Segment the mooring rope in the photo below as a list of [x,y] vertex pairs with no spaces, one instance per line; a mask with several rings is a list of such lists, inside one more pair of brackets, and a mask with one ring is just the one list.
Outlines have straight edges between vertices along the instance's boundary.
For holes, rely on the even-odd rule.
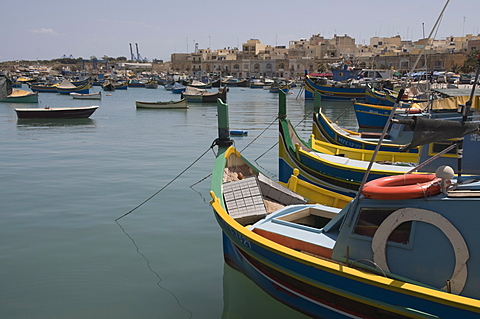
[[153,269],[148,258],[141,252],[133,237],[130,236],[117,220],[114,220],[121,229],[125,235],[129,238],[135,247],[138,254],[147,262],[147,266],[150,271],[158,278],[157,284],[156,285],[163,290],[169,293],[176,301],[180,308],[184,309],[185,311],[189,313],[189,318],[193,318],[193,312],[188,309],[184,306],[181,303],[177,296],[170,290],[164,287],[160,284],[163,281],[159,274],[154,270]]
[[[272,149],[276,146],[277,146],[279,142],[277,140],[272,146],[259,156],[255,159],[255,161],[258,165],[258,162],[257,161]],[[310,117],[313,112],[313,110],[308,113],[308,114],[304,116],[302,120],[294,126],[294,128],[298,127],[298,126],[304,122],[305,122],[306,119]],[[276,121],[278,118],[278,117],[274,120]]]
[[277,121],[278,117],[278,115],[263,131],[248,144],[240,151],[241,153],[257,140],[260,136],[264,133]]
[[128,215],[143,205],[157,195],[172,183],[182,175],[189,169],[197,162],[211,149],[212,149],[215,144],[215,141],[205,152],[188,166],[179,174],[159,190],[145,200],[141,203],[126,213],[119,217],[114,220],[117,221],[122,218]]

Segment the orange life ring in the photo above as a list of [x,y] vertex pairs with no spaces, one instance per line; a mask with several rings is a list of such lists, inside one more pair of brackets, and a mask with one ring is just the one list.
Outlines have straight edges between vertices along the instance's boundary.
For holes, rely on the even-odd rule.
[[366,183],[362,191],[363,195],[368,198],[374,199],[395,200],[419,198],[435,195],[441,193],[441,178],[437,178],[435,174],[407,174],[405,175],[398,175],[379,178]]

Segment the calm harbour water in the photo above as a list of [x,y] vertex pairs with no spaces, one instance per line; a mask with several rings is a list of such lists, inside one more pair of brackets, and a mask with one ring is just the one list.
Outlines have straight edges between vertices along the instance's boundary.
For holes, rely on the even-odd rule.
[[[74,100],[69,96],[40,92],[38,107],[49,107],[100,105],[90,119],[46,121],[17,121],[14,107],[37,107],[37,104],[16,104],[0,103],[1,158],[0,177],[1,210],[0,239],[0,318],[249,318],[304,318],[304,316],[272,299],[245,277],[224,264],[222,252],[221,233],[209,204],[210,175],[215,155],[211,150],[200,158],[217,136],[216,104],[190,104],[189,110],[136,110],[135,101],[177,100],[180,96],[160,88],[156,89],[132,88],[103,93],[101,101]],[[263,89],[231,88],[227,98],[231,130],[248,130],[248,136],[234,138],[236,147],[251,161],[256,163],[270,176],[276,177],[277,165],[278,96]],[[311,129],[313,102],[305,102],[296,88],[287,100],[288,116],[303,138],[308,139]],[[323,111],[333,120],[341,115],[339,124],[349,128],[355,128],[355,119],[351,103],[322,102]],[[149,198],[170,182],[162,191],[125,217],[115,220]],[[196,161],[184,174],[180,173]]]

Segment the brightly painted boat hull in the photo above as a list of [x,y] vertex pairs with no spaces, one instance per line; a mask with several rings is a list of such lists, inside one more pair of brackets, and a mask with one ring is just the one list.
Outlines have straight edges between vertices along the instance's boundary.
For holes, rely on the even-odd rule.
[[[480,314],[480,300],[466,296],[478,294],[478,267],[475,224],[468,221],[477,219],[478,198],[459,199],[441,193],[433,197],[408,200],[373,200],[360,197],[341,209],[319,205],[295,204],[294,198],[261,177],[259,171],[231,146],[233,142],[223,133],[228,126],[228,109],[219,107],[219,138],[215,141],[219,147],[211,178],[210,203],[213,209],[215,218],[222,231],[224,257],[227,263],[247,276],[257,285],[279,301],[314,318],[478,318]],[[363,216],[365,222],[375,218],[384,210],[394,210],[393,214],[403,214],[402,207],[411,208],[410,212],[417,214],[429,209],[425,216],[432,220],[408,219],[420,222],[411,228],[413,238],[402,237],[401,246],[389,242],[390,228],[393,232],[397,227],[389,228],[380,221],[374,224],[384,228],[380,240],[362,232],[359,225],[372,227],[356,217],[364,208],[377,213]],[[466,233],[452,241],[451,234],[433,231],[431,223],[442,222],[440,212],[443,208],[445,217]],[[305,223],[303,219],[304,213],[311,210],[320,211],[331,214],[327,221],[319,225]],[[280,207],[268,212],[260,203],[267,193],[272,200],[278,199]],[[452,293],[446,292],[441,287],[452,278]],[[376,260],[382,267],[367,263],[360,268],[361,261]],[[411,253],[413,257],[428,256],[424,261],[407,260]],[[465,263],[469,257],[467,249],[471,251],[467,280]],[[388,248],[389,266],[381,258]],[[457,264],[453,267],[451,260],[456,256],[459,247]],[[460,201],[465,211],[454,211]],[[464,287],[466,291],[463,297],[455,293]],[[428,276],[428,284],[415,282]],[[380,256],[373,255],[378,247]],[[430,243],[435,240],[435,250]],[[444,233],[451,242],[444,240]],[[429,259],[437,260],[430,264]],[[461,270],[457,277],[457,268]]]
[[[377,143],[371,141],[363,140],[360,138],[353,138],[349,136],[345,135],[339,133],[331,127],[327,118],[321,113],[315,113],[313,116],[313,125],[312,132],[317,139],[321,140],[325,140],[331,143],[359,149],[375,150]],[[398,144],[394,144],[387,140],[383,143],[379,150],[382,151],[398,152],[402,145]],[[418,149],[411,149],[407,152],[418,153]]]
[[382,129],[386,124],[390,114],[392,110],[392,107],[386,106],[380,106],[368,104],[358,103],[354,103],[354,108],[357,121],[359,128],[373,128]]
[[322,100],[350,100],[354,99],[359,100],[364,100],[365,96],[366,88],[364,87],[357,88],[339,87],[335,87],[328,85],[320,85],[313,82],[310,77],[307,76],[305,80],[305,100],[313,100],[315,92],[321,93]]
[[[219,202],[213,204],[216,219],[223,232],[223,250],[225,261],[234,268],[242,272],[267,293],[281,302],[313,318],[416,318],[478,318],[480,308],[468,305],[471,299],[452,295],[447,293],[365,273],[332,261],[317,259],[277,244],[254,233],[235,222],[221,207]],[[455,297],[456,301],[449,301]]]
[[88,94],[89,94],[89,90],[91,86],[91,84],[89,83],[85,84],[85,85],[73,88],[65,88],[57,87],[57,93],[68,95],[71,93]]

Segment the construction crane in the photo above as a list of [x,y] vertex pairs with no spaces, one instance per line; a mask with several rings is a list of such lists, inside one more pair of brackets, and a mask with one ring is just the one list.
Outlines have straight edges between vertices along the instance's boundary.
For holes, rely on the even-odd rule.
[[145,58],[142,58],[139,52],[138,45],[138,43],[135,43],[136,49],[136,57],[133,52],[132,45],[133,44],[129,43],[130,49],[131,61],[140,62],[148,62],[148,60],[145,56]]
[[148,59],[146,57],[142,58],[139,52],[138,45],[139,44],[135,43],[136,47],[137,57],[137,62],[148,62]]
[[135,58],[133,52],[131,43],[129,43],[130,48],[131,60],[131,61],[135,61]]

